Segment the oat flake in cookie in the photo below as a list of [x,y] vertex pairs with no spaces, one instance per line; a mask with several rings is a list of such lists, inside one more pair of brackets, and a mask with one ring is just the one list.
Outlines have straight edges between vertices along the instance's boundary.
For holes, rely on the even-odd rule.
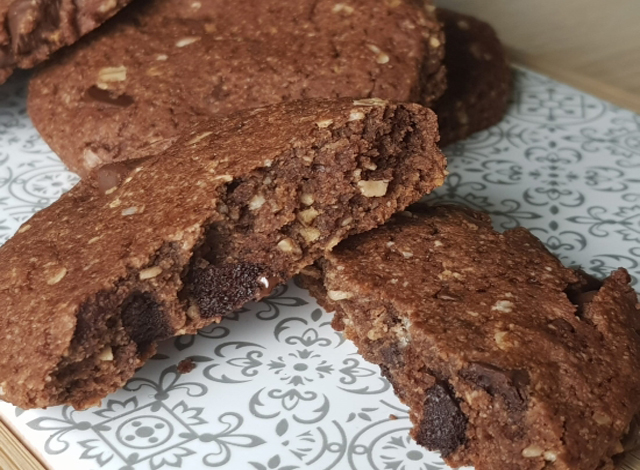
[[99,0],[74,2],[70,0],[0,0],[0,19],[2,19],[0,29],[0,84],[7,80],[15,68],[30,68],[45,60],[54,52],[64,46],[72,44],[112,16],[131,0]]
[[[296,99],[350,97],[419,102],[428,105],[443,93],[445,86],[444,57],[444,38],[434,12],[415,0],[241,0],[147,0],[135,3],[112,22],[41,70],[31,81],[27,108],[35,126],[49,145],[73,171],[85,176],[95,167],[114,161],[140,157],[164,149],[189,126],[210,114],[231,112]],[[68,129],[74,129],[74,139],[69,138]]]
[[511,89],[511,73],[504,49],[494,30],[490,25],[475,18],[445,9],[437,9],[437,19],[442,22],[446,38],[444,63],[447,70],[447,89],[443,96],[432,106],[438,116],[441,138],[440,145],[445,146],[498,123],[506,112]]
[[436,117],[431,111],[416,104],[396,105],[376,100],[341,99],[290,102],[205,121],[182,136],[177,143],[158,156],[144,161],[118,186],[100,194],[89,180],[81,182],[54,204],[33,216],[0,250],[0,387],[2,398],[24,408],[69,404],[79,408],[90,406],[125,383],[155,350],[158,340],[193,332],[264,294],[314,261],[348,235],[371,229],[443,182],[445,162],[435,143],[437,135]]
[[410,407],[414,439],[427,448],[440,451],[447,464],[453,467],[472,465],[478,470],[580,470],[613,469],[612,456],[622,452],[624,438],[640,408],[640,316],[628,274],[622,268],[602,282],[565,267],[527,230],[519,228],[500,234],[493,231],[488,215],[455,206],[418,207],[395,217],[381,228],[345,240],[313,268],[306,268],[303,280],[324,306],[336,312],[333,326],[355,342],[363,357],[379,365],[400,399]]

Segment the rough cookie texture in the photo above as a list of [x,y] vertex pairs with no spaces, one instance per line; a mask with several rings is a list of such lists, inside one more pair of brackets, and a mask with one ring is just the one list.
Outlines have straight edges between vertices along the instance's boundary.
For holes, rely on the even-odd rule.
[[[73,171],[85,176],[95,167],[114,161],[139,157],[164,149],[189,126],[210,114],[231,112],[295,99],[349,97],[365,98],[369,97],[431,104],[445,89],[444,38],[434,13],[415,0],[266,0],[241,2],[225,0],[149,0],[136,3],[99,31],[63,55],[59,61],[44,68],[31,80],[28,107],[35,126],[50,146]],[[74,129],[74,139],[69,138],[69,129]]]
[[0,0],[0,83],[4,82],[12,73],[15,68],[30,68],[48,58],[50,54],[64,46],[74,43],[82,36],[94,29],[125,6],[131,0],[94,0],[82,1],[62,0]]
[[343,99],[291,102],[204,121],[162,154],[144,161],[118,186],[99,194],[88,179],[77,185],[52,206],[36,214],[0,250],[0,332],[0,391],[2,398],[26,409],[66,403],[79,408],[90,406],[124,383],[155,350],[157,341],[175,335],[192,333],[242,305],[267,293],[272,286],[287,279],[350,234],[371,229],[443,182],[445,160],[437,148],[436,116],[429,110],[416,104],[394,105],[376,101]]
[[441,138],[440,145],[445,146],[498,123],[503,117],[506,111],[511,90],[511,71],[502,45],[492,27],[488,24],[470,16],[439,8],[436,16],[442,23],[446,38],[444,63],[447,70],[447,89],[441,98],[432,106],[438,116]]
[[561,265],[529,231],[519,228],[500,234],[492,230],[488,215],[455,206],[428,208],[418,206],[395,217],[383,227],[345,240],[313,267],[304,270],[303,281],[326,308],[337,311],[332,325],[356,343],[363,357],[379,365],[401,399],[409,406],[415,440],[432,450],[439,450],[451,467],[473,465],[478,470],[580,470],[613,469],[611,457],[623,451],[622,441],[640,407],[640,313],[628,274],[621,268],[602,283]]

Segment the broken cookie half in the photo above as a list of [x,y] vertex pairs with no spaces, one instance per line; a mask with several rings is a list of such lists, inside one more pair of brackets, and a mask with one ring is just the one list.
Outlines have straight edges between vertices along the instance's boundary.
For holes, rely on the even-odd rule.
[[385,226],[345,240],[313,266],[303,271],[303,281],[324,307],[337,312],[332,325],[354,341],[364,358],[379,365],[402,401],[409,406],[414,438],[421,445],[440,452],[450,467],[473,465],[478,470],[589,470],[613,468],[612,457],[623,451],[624,438],[640,408],[640,313],[628,274],[622,268],[602,282],[565,267],[527,230],[519,228],[500,234],[493,230],[488,215],[455,206],[427,207],[419,206],[395,216]]
[[319,257],[349,235],[371,229],[444,182],[445,160],[436,147],[437,127],[435,114],[419,105],[391,104],[384,101],[343,99],[291,102],[201,122],[164,153],[142,162],[116,186],[100,191],[84,180],[48,208],[35,215],[0,250],[0,331],[0,397],[23,408],[68,404],[78,408],[89,407],[124,384],[155,350],[157,342],[175,335],[193,333],[251,300],[257,299]]

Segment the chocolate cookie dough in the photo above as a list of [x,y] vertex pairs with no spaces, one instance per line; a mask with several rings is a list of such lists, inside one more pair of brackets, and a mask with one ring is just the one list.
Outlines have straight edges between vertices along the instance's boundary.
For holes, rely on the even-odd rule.
[[100,193],[90,180],[83,181],[48,208],[36,214],[0,250],[0,397],[23,408],[69,404],[79,408],[89,407],[120,386],[154,353],[158,341],[175,335],[190,334],[267,292],[319,257],[346,236],[373,228],[444,181],[444,158],[437,148],[436,116],[429,110],[416,104],[396,105],[376,100],[341,99],[290,102],[203,121],[162,154],[142,162],[117,186]]
[[[28,103],[29,113],[35,126],[49,145],[73,171],[85,176],[94,168],[107,163],[139,157],[166,149],[185,129],[207,116],[297,99],[347,97],[365,98],[369,97],[431,104],[445,89],[444,52],[444,38],[434,13],[415,0],[265,0],[240,2],[225,0],[149,0],[134,4],[108,25],[40,71],[31,81]],[[69,139],[69,129],[74,129],[74,137]]]
[[439,8],[436,16],[442,23],[446,38],[444,63],[447,70],[447,90],[433,107],[438,116],[441,139],[440,143],[443,147],[493,125],[499,122],[506,112],[511,89],[511,73],[503,47],[492,27],[488,24],[470,16]]
[[622,441],[640,407],[640,317],[636,294],[629,285],[630,277],[622,268],[602,282],[562,266],[529,231],[519,228],[500,234],[494,231],[487,215],[451,205],[432,208],[416,207],[393,218],[386,226],[345,240],[313,267],[305,269],[303,280],[326,308],[337,311],[332,325],[355,342],[364,358],[379,365],[402,401],[410,407],[413,439],[430,450],[438,450],[450,467],[472,465],[478,470],[582,470],[613,469],[611,457],[623,451]]
[[64,46],[72,44],[112,16],[131,0],[102,0],[82,1],[60,0],[56,1],[44,0],[0,0],[0,83],[5,82],[15,68],[30,68],[47,59],[49,55]]

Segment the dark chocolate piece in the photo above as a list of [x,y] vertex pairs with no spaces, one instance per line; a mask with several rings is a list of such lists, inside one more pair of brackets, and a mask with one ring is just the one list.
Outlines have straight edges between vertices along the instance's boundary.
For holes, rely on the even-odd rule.
[[133,342],[137,344],[138,349],[145,351],[153,344],[158,341],[171,337],[172,329],[169,325],[161,307],[150,293],[135,292],[128,297],[123,303],[121,309],[122,324],[125,330]]
[[521,370],[503,370],[490,364],[476,362],[478,363],[472,363],[466,368],[460,371],[460,376],[476,385],[486,391],[493,396],[499,395],[504,399],[506,404],[510,410],[517,411],[524,411],[527,407],[527,400],[526,387],[529,383],[528,372]]
[[92,180],[102,194],[106,194],[118,187],[135,168],[151,157],[146,157],[137,159],[113,163],[104,165],[95,169],[92,174]]
[[88,99],[94,100],[106,104],[116,106],[125,107],[130,106],[134,102],[132,97],[126,94],[121,94],[117,95],[112,92],[108,90],[103,89],[96,86],[92,86],[87,90],[86,94]]
[[269,278],[274,279],[267,266],[243,262],[232,264],[209,265],[205,267],[193,267],[187,277],[187,295],[191,297],[199,309],[200,315],[204,318],[211,318],[215,316],[224,316],[236,310],[247,302],[257,298],[263,294],[263,286],[260,280]]
[[416,441],[430,450],[439,450],[444,458],[453,452],[460,446],[464,444],[466,439],[465,435],[467,424],[467,419],[446,384],[438,383],[426,391],[423,420],[420,424],[416,437]]
[[259,290],[256,296],[256,300],[260,300],[264,298],[269,297],[278,286],[282,283],[281,278],[276,276],[266,274],[268,275],[263,275],[258,278]]

